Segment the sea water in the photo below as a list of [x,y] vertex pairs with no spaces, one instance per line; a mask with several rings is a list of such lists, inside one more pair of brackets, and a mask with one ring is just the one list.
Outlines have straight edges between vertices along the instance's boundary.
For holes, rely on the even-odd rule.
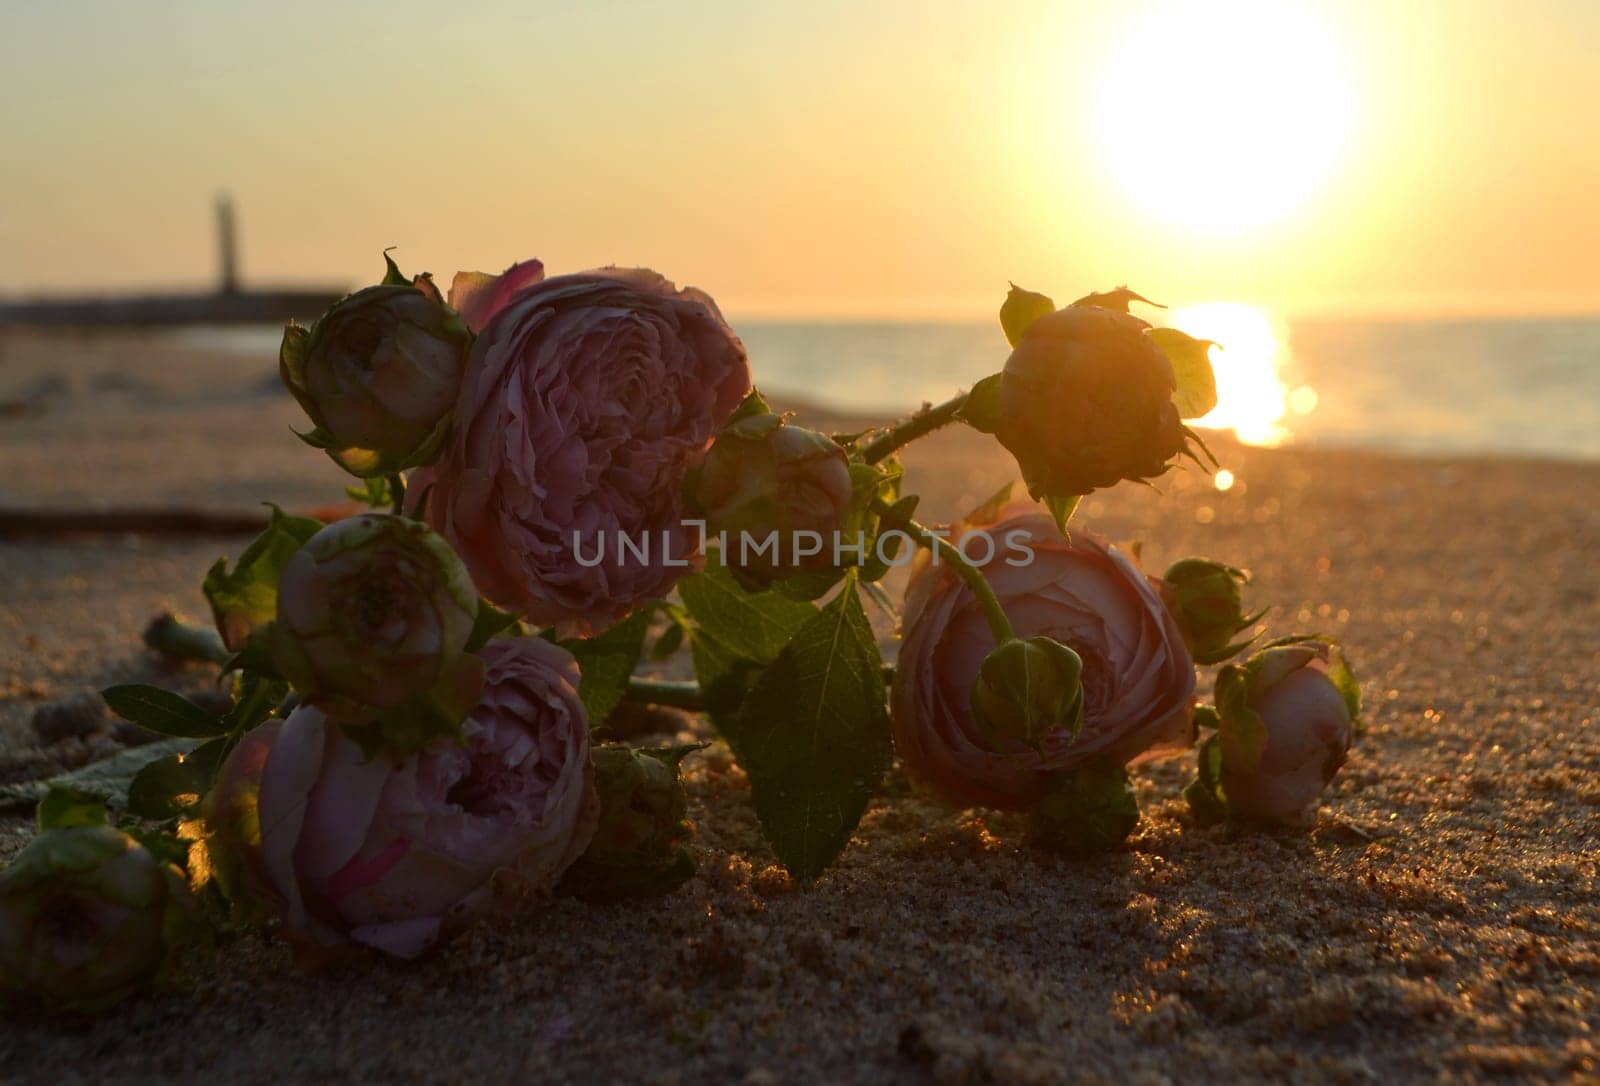
[[[1516,319],[1273,319],[1246,307],[1222,304],[1178,311],[1165,318],[1176,326],[1224,345],[1213,354],[1223,399],[1213,420],[1254,443],[1349,447],[1434,454],[1503,454],[1600,460],[1600,317]],[[890,416],[927,401],[937,401],[1001,368],[1009,349],[996,322],[734,320],[735,327],[747,345],[759,384],[766,391],[834,407]],[[256,328],[194,328],[172,333],[190,345],[249,355],[275,355],[279,330]]]

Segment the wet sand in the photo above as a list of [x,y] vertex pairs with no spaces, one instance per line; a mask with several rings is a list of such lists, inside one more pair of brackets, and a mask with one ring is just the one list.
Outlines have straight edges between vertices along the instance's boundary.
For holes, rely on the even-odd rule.
[[[719,746],[687,764],[701,875],[676,895],[643,904],[597,908],[560,900],[515,921],[477,930],[413,966],[373,960],[318,978],[297,974],[283,946],[257,934],[226,939],[176,984],[91,1024],[9,1024],[0,1034],[6,1076],[38,1081],[144,1078],[714,1082],[1151,1082],[1211,1079],[1587,1078],[1600,1074],[1600,734],[1599,465],[1525,461],[1404,459],[1357,453],[1245,449],[1221,440],[1216,449],[1238,480],[1226,493],[1195,472],[1170,475],[1159,494],[1129,485],[1085,500],[1081,522],[1118,540],[1142,540],[1148,567],[1200,553],[1251,568],[1269,634],[1322,631],[1340,637],[1363,685],[1368,725],[1309,835],[1280,836],[1195,828],[1179,796],[1193,755],[1138,772],[1144,820],[1125,850],[1088,862],[1063,862],[1025,848],[1018,818],[937,807],[896,770],[837,867],[808,889],[792,885],[760,841],[744,778]],[[48,336],[0,334],[0,506],[147,503],[248,510],[268,498],[299,509],[341,498],[342,475],[290,436],[294,405],[273,390],[271,362],[175,350],[149,335]],[[202,690],[204,671],[161,669],[137,644],[142,625],[163,607],[204,615],[198,584],[207,565],[243,541],[119,538],[0,541],[0,781],[40,775],[118,749],[104,733],[42,745],[29,723],[37,707],[79,689],[135,677]],[[952,430],[907,457],[927,518],[952,518],[1010,478],[1010,458],[979,435]],[[32,831],[18,817],[0,823],[0,855],[18,849]]]

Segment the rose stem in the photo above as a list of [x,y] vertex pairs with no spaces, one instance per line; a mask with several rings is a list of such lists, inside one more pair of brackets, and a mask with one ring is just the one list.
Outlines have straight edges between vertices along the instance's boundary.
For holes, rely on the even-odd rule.
[[[697,681],[677,681],[630,678],[623,696],[627,701],[666,706],[692,712],[706,711],[707,706]],[[892,683],[895,671],[893,664],[883,664],[882,677],[885,685]]]
[[968,396],[968,392],[963,392],[939,405],[926,405],[908,418],[885,431],[861,448],[860,453],[863,462],[870,464],[881,461],[911,442],[955,421]]
[[406,490],[406,486],[403,476],[398,472],[388,475],[388,480],[392,503],[392,515],[402,515]]
[[671,681],[630,678],[624,696],[629,701],[666,706],[689,711],[703,711],[707,707],[698,683],[693,681]]
[[873,508],[880,516],[903,528],[920,544],[951,565],[976,596],[998,644],[1002,644],[1015,639],[1015,633],[1003,608],[989,583],[980,570],[965,559],[959,549],[924,526],[911,519],[894,516],[890,506],[881,499],[874,499]]
[[222,665],[231,657],[216,631],[208,626],[183,622],[170,613],[162,613],[146,627],[143,636],[144,643],[151,649],[178,660],[207,662]]

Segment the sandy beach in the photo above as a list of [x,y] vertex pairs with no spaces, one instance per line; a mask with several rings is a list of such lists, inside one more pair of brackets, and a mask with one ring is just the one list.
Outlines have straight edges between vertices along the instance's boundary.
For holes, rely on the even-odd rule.
[[[1225,493],[1196,471],[1087,498],[1079,523],[1118,541],[1140,540],[1148,568],[1199,553],[1250,568],[1269,635],[1322,631],[1340,638],[1363,687],[1367,725],[1310,834],[1284,836],[1197,829],[1178,793],[1193,773],[1193,754],[1137,772],[1144,821],[1123,851],[1088,862],[1064,862],[1025,848],[1018,818],[936,806],[896,768],[837,867],[804,889],[776,868],[758,833],[746,781],[720,744],[687,764],[700,876],[669,898],[598,908],[563,899],[511,922],[480,928],[412,966],[374,960],[314,978],[297,972],[284,945],[261,935],[238,936],[195,956],[187,978],[89,1024],[8,1024],[0,1033],[5,1078],[41,1082],[167,1078],[256,1081],[993,1082],[1581,1078],[1600,1077],[1600,580],[1600,463],[1396,458],[1367,453],[1247,448],[1219,438],[1216,450],[1237,481]],[[288,433],[299,417],[268,360],[179,349],[152,335],[0,333],[0,508],[144,505],[250,510],[266,499],[299,510],[342,500],[343,475]],[[205,670],[163,668],[138,643],[143,625],[164,608],[203,617],[199,581],[212,560],[243,548],[244,539],[128,537],[0,539],[0,783],[43,776],[119,750],[109,724],[46,744],[32,726],[36,710],[78,692],[133,678],[203,691]],[[955,518],[1012,477],[1013,461],[979,434],[950,430],[913,449],[906,462],[925,519]],[[15,853],[32,833],[23,816],[0,822],[0,857]],[[666,716],[662,725],[704,735],[704,722]]]

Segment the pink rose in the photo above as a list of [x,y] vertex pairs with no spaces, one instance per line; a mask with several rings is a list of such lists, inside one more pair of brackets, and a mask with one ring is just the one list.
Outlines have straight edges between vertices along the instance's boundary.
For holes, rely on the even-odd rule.
[[1218,780],[1228,816],[1239,820],[1299,825],[1313,824],[1322,793],[1346,760],[1359,711],[1359,691],[1339,651],[1328,641],[1293,640],[1268,646],[1241,665],[1229,665],[1219,673],[1215,691],[1219,722],[1215,739],[1220,765]]
[[[1051,772],[1071,770],[1093,761],[1121,764],[1163,748],[1184,749],[1192,742],[1193,664],[1177,628],[1148,579],[1124,557],[1090,532],[1074,530],[1068,543],[1038,506],[1017,504],[1004,511],[997,522],[980,526],[994,543],[993,555],[981,566],[1020,639],[1045,635],[1071,648],[1082,658],[1083,722],[1076,739],[1065,729],[1044,737],[1034,749],[1013,738],[989,737],[972,718],[969,699],[981,665],[996,644],[977,600],[948,565],[921,564],[908,589],[903,641],[891,694],[896,749],[913,772],[955,802],[1008,809],[1026,809],[1036,804]],[[985,545],[974,540],[965,552],[973,561],[985,557]]]
[[442,935],[490,909],[499,895],[546,893],[587,847],[599,819],[586,716],[578,697],[578,668],[569,654],[541,638],[493,640],[481,651],[486,667],[486,691],[463,725],[463,740],[442,738],[410,756],[368,755],[318,708],[304,704],[281,722],[273,721],[250,732],[231,753],[207,802],[207,818],[224,852],[223,867],[242,866],[245,880],[279,911],[287,935],[312,951],[359,943],[401,958],[415,958]]
[[458,276],[450,298],[478,331],[458,402],[456,426],[438,464],[415,474],[413,493],[427,492],[427,519],[454,544],[485,597],[572,634],[597,631],[668,590],[695,562],[699,533],[684,524],[683,481],[750,388],[745,350],[708,296],[643,269],[608,269],[548,279],[531,262],[511,268],[503,277]]

